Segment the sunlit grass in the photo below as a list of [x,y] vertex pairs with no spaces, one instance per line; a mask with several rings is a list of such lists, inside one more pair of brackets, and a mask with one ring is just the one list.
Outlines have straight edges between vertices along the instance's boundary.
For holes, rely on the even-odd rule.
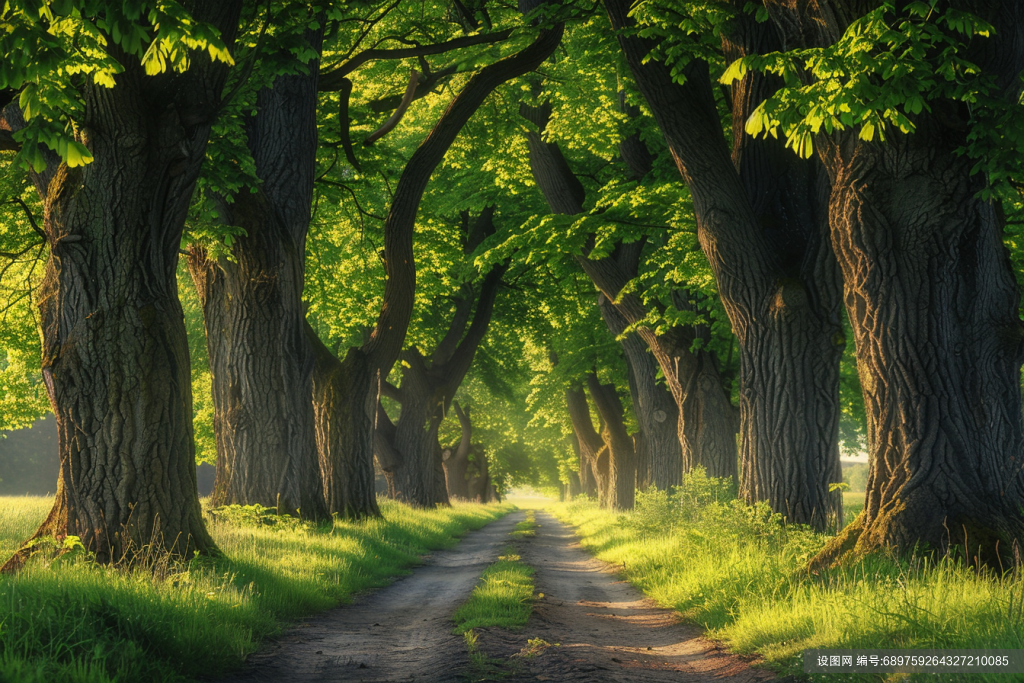
[[529,509],[525,514],[525,519],[517,523],[511,534],[512,538],[521,539],[535,536],[536,521],[535,516],[535,511]]
[[[623,514],[600,509],[591,503],[555,505],[552,511],[563,521],[574,525],[582,545],[604,561],[623,567],[624,577],[664,606],[675,609],[739,652],[761,654],[774,669],[803,678],[801,653],[808,648],[1024,648],[1024,580],[1010,572],[1003,576],[980,573],[954,562],[899,561],[873,555],[845,568],[810,577],[803,570],[809,558],[828,537],[764,521],[756,514],[746,515],[738,503],[695,505],[684,515],[677,514],[666,499],[643,501],[636,512]],[[813,680],[951,680],[1006,681],[1007,675],[891,675],[887,677],[828,674]]]
[[[522,561],[514,545],[505,548],[499,559],[484,570],[470,597],[453,615],[456,633],[464,634],[475,628],[494,626],[516,630],[525,626],[531,614],[534,584],[533,579],[534,569]],[[526,513],[526,519],[518,523],[510,535],[514,539],[524,539],[534,535],[535,513],[531,510]]]
[[[210,530],[226,557],[216,560],[196,560],[154,580],[153,574],[97,567],[84,558],[47,562],[33,561],[15,577],[0,577],[0,681],[47,682],[178,681],[217,675],[238,666],[262,638],[280,631],[282,623],[350,600],[355,593],[384,585],[410,569],[426,551],[453,545],[459,535],[507,513],[512,506],[459,504],[447,509],[418,510],[387,500],[380,501],[384,519],[341,523],[319,528],[304,524],[269,526],[242,525],[236,519],[211,521]],[[0,498],[0,548],[11,553],[36,527],[49,509],[50,498]]]

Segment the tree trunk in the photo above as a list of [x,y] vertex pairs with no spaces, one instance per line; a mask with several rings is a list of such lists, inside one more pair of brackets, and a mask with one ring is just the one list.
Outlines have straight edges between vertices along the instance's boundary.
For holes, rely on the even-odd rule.
[[590,460],[584,452],[580,445],[580,441],[577,435],[574,424],[573,431],[570,436],[573,448],[578,464],[577,474],[579,481],[579,493],[595,500],[599,498],[599,493],[596,479],[593,473]]
[[[752,141],[741,130],[751,110],[778,85],[753,72],[733,86],[732,99],[735,144],[732,157],[723,141],[706,62],[694,59],[686,67],[686,83],[678,85],[665,65],[656,59],[645,60],[654,45],[650,41],[620,31],[618,39],[634,77],[662,132],[692,196],[701,245],[709,261],[740,348],[742,496],[750,501],[765,500],[791,520],[827,530],[842,518],[841,495],[829,492],[829,485],[841,479],[838,458],[838,365],[842,350],[838,270],[825,231],[827,223],[819,203],[821,174],[773,141]],[[729,56],[778,49],[772,27],[741,16],[724,36],[724,49]],[[632,26],[628,0],[604,0],[615,30]]]
[[[314,431],[311,379],[314,359],[307,336],[302,299],[304,280],[306,235],[309,227],[317,147],[317,79],[319,59],[306,64],[306,74],[282,75],[257,94],[256,114],[246,122],[247,141],[260,182],[259,188],[242,188],[232,204],[221,202],[221,219],[246,231],[232,245],[232,258],[210,259],[202,248],[191,248],[188,263],[204,312],[215,410],[214,423],[218,454],[213,504],[259,504],[308,519],[330,518],[330,512],[325,505]],[[308,31],[305,39],[319,53],[322,31]]]
[[242,192],[233,206],[235,222],[246,229],[247,235],[239,238],[233,249],[234,261],[209,259],[202,248],[190,249],[189,266],[204,312],[215,411],[214,424],[218,455],[213,504],[258,504],[313,520],[328,517],[323,498],[313,426],[310,375],[314,359],[303,331],[305,323],[302,308],[303,259],[293,243],[282,241],[283,232],[263,194]]
[[[644,343],[635,333],[630,333],[621,342],[624,350],[628,369],[630,390],[639,430],[635,438],[637,489],[652,486],[665,490],[682,482],[683,454],[677,428],[679,423],[678,408],[672,396],[657,380],[658,365]],[[629,324],[603,294],[599,296],[599,306],[603,317],[611,333],[618,338]]]
[[[402,349],[414,302],[415,276],[412,236],[419,204],[430,177],[463,127],[491,92],[500,85],[533,70],[549,57],[560,42],[565,25],[557,24],[554,28],[542,30],[534,42],[522,50],[482,69],[472,77],[462,91],[451,103],[407,164],[399,181],[385,225],[385,246],[388,275],[381,313],[376,327],[364,349],[380,370],[380,379],[385,380]],[[391,491],[407,502],[423,506],[448,503],[437,430],[454,390],[439,402],[431,393],[419,394],[410,390],[408,408],[404,405],[391,444],[383,446],[389,453],[389,467],[384,467]],[[444,372],[458,379],[453,383],[449,377],[445,383],[458,386],[468,369],[477,345],[489,323],[490,309],[481,302],[477,314],[486,309],[486,320],[481,320],[479,328],[470,330]],[[504,266],[491,271],[500,281]],[[372,453],[366,453],[367,462],[372,462]]]
[[472,431],[469,405],[464,411],[456,400],[453,405],[461,426],[461,438],[457,447],[445,449],[442,453],[445,478],[448,495],[454,498],[471,499],[470,489],[468,478]]
[[322,343],[312,329],[307,324],[307,337],[315,355],[315,365],[312,375],[311,393],[314,410],[315,436],[323,488],[323,498],[329,511],[347,518],[380,516],[375,494],[375,477],[372,457],[366,457],[367,453],[373,453],[374,431],[378,390],[378,371],[362,351],[350,347],[344,360],[340,361]]
[[468,489],[469,493],[469,499],[478,502],[486,504],[489,500],[490,496],[491,485],[489,473],[489,466],[485,451],[482,447],[478,446],[473,448],[472,453],[474,457],[472,463],[472,470],[469,475]]
[[971,161],[955,153],[963,137],[944,129],[934,120],[923,119],[914,135],[899,137],[885,145],[852,142],[835,150],[836,175],[831,205],[834,242],[846,283],[846,305],[853,325],[868,425],[870,468],[865,511],[819,558],[822,563],[838,560],[851,549],[858,555],[884,546],[906,553],[919,544],[945,553],[957,545],[969,560],[993,564],[1011,562],[1024,535],[1020,375],[1024,334],[1019,317],[1019,292],[1002,238],[1003,223],[994,206],[975,197],[985,182],[970,172]]
[[432,390],[424,360],[416,350],[412,349],[404,358],[411,367],[403,369],[401,413],[396,423],[392,445],[394,451],[399,457],[398,465],[384,468],[395,498],[422,507],[450,504],[441,455],[437,441],[437,434],[443,415],[444,400]]
[[[177,296],[176,265],[184,223],[210,130],[210,117],[224,84],[226,69],[198,54],[187,73],[147,77],[139,64],[128,64],[112,89],[89,83],[83,86],[85,108],[80,138],[90,148],[95,161],[82,168],[59,167],[46,189],[44,226],[50,251],[40,302],[43,341],[42,370],[56,420],[61,464],[54,507],[32,538],[77,536],[101,563],[143,561],[166,551],[179,558],[218,551],[203,523],[196,485],[189,358],[182,310]],[[196,16],[221,28],[224,39],[231,43],[241,2],[227,2]],[[24,547],[3,566],[5,572],[20,568],[31,549]],[[205,112],[200,123],[179,117],[179,111]],[[173,87],[157,89],[151,84],[160,78]]]
[[[944,553],[955,549],[971,562],[1006,567],[1019,559],[1019,544],[1024,535],[1020,370],[1024,351],[1017,284],[1002,240],[1004,223],[997,207],[976,197],[986,178],[971,173],[972,160],[956,151],[965,147],[972,123],[960,104],[934,100],[929,111],[915,117],[915,134],[889,133],[886,141],[865,142],[850,130],[816,140],[818,152],[832,179],[830,210],[831,238],[844,277],[846,306],[856,338],[858,365],[867,413],[870,466],[866,506],[859,518],[824,549],[811,565],[824,566],[884,547],[904,554],[922,546]],[[951,7],[979,14],[997,28],[992,37],[972,42],[967,58],[991,77],[1011,107],[1019,101],[1024,50],[1021,40],[1024,10],[1020,3],[953,3]],[[861,12],[844,1],[798,9],[766,3],[790,44],[814,46],[832,44]]]
[[597,499],[603,505],[608,497],[608,452],[603,438],[594,428],[586,394],[580,386],[565,391],[567,408],[574,433],[575,442],[578,446],[581,464],[580,470],[584,493]]
[[[428,360],[415,347],[405,352],[401,388],[385,387],[389,396],[401,403],[401,411],[389,449],[395,456],[386,470],[399,498],[416,505],[429,506],[448,503],[451,490],[446,487],[442,451],[437,441],[438,429],[455,394],[471,366],[476,350],[485,337],[489,326],[498,289],[506,269],[504,264],[492,268],[481,284],[476,308],[471,323],[468,316],[472,310],[473,287],[465,287],[456,304],[456,310],[448,330]],[[492,206],[486,210],[471,224],[467,215],[463,217],[464,250],[468,255],[488,236],[494,233],[493,216],[494,210]],[[457,483],[460,495],[464,495],[465,483]]]
[[623,419],[624,411],[615,387],[610,384],[601,384],[595,374],[591,373],[587,379],[588,388],[604,424],[602,433],[608,453],[608,492],[605,505],[611,509],[627,510],[633,508],[636,484],[636,460],[632,441],[627,432]]

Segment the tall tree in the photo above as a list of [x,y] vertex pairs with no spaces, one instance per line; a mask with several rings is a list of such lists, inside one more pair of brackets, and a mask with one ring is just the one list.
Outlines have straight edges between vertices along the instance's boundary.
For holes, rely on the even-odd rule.
[[[454,98],[405,165],[394,192],[384,227],[384,246],[382,256],[387,276],[379,318],[372,332],[362,346],[349,348],[344,360],[337,360],[323,344],[318,345],[313,384],[317,415],[317,430],[324,470],[324,485],[330,508],[338,508],[355,495],[361,497],[372,495],[372,478],[372,468],[376,428],[385,429],[377,405],[385,380],[401,354],[413,309],[416,280],[413,246],[413,234],[420,202],[432,175],[467,122],[495,88],[539,66],[561,41],[562,23],[540,29],[531,44],[477,71]],[[428,489],[419,485],[407,488],[408,500],[425,504],[446,498],[439,460]],[[400,439],[399,452],[409,452],[408,447],[421,442],[421,435],[409,430],[410,443]],[[407,106],[415,94],[418,78],[413,78],[404,100]],[[401,109],[378,133],[385,134],[401,119]],[[344,104],[351,89],[343,75],[339,80]],[[375,58],[375,50],[368,50],[352,58],[356,61]],[[432,54],[419,47],[406,56]],[[361,483],[357,491],[350,488],[352,481]],[[437,445],[436,438],[428,440],[432,449]]]
[[[640,440],[645,452],[655,458],[646,467],[657,475],[652,483],[664,489],[680,483],[683,469],[701,465],[714,477],[736,476],[735,424],[732,405],[724,391],[715,358],[706,346],[694,352],[692,346],[701,330],[691,327],[658,334],[645,323],[648,311],[636,295],[622,292],[637,273],[644,241],[618,245],[614,255],[599,258],[593,251],[594,239],[589,238],[585,252],[575,259],[611,305],[612,309],[602,308],[608,328],[618,336],[630,325],[637,325],[637,334],[647,343],[661,367],[676,404],[672,423],[640,411],[665,402],[646,353],[631,342],[623,341],[634,382],[630,386],[638,393],[633,403],[641,429]],[[571,215],[584,214],[585,189],[569,165],[557,142],[542,139],[551,114],[551,106],[546,103],[540,107],[521,106],[521,114],[540,129],[528,133],[531,167],[534,178],[553,213]],[[642,178],[650,170],[650,154],[637,137],[629,136],[619,147],[634,176]],[[675,446],[666,440],[665,427],[677,429]],[[653,381],[640,381],[649,376]]]
[[[838,371],[842,348],[839,274],[827,235],[823,198],[827,197],[827,180],[810,165],[786,156],[781,144],[773,140],[753,140],[743,135],[742,124],[759,101],[780,85],[774,81],[749,72],[729,96],[735,133],[732,154],[723,140],[707,60],[684,49],[688,61],[668,67],[663,60],[664,49],[676,48],[637,35],[628,0],[605,0],[605,6],[636,84],[653,114],[692,196],[700,243],[713,269],[723,303],[739,342],[740,373],[741,494],[750,501],[765,500],[790,520],[823,529],[834,527],[841,518],[841,495],[830,490],[830,484],[841,481],[837,436],[838,414]],[[721,31],[724,52],[754,53],[774,49],[779,42],[772,26],[760,24],[742,13],[743,2],[734,2],[737,11]]]
[[[43,333],[43,375],[57,422],[61,469],[53,508],[33,537],[76,535],[103,562],[131,561],[145,545],[185,557],[217,550],[203,524],[196,487],[188,348],[176,280],[178,251],[190,201],[227,74],[228,55],[242,3],[238,2],[100,6],[92,23],[105,34],[114,26],[132,28],[109,35],[75,31],[55,36],[46,31],[59,11],[71,27],[92,13],[71,2],[39,13],[7,7],[3,11],[7,31],[0,46],[6,69],[0,88],[21,89],[20,108],[9,104],[3,112],[4,126],[34,168],[36,185],[45,206],[44,230],[50,253],[40,304]],[[41,140],[64,157],[58,166],[40,147]],[[8,571],[19,566],[28,552],[24,548],[4,565]],[[184,35],[196,39],[199,48],[190,51],[177,41]],[[75,121],[74,137],[52,123]],[[34,116],[39,107],[47,108],[47,117]]]
[[217,472],[213,495],[213,504],[259,504],[310,519],[330,518],[325,504],[314,426],[311,377],[315,357],[306,334],[302,295],[304,284],[306,235],[309,228],[317,151],[317,87],[324,18],[309,14],[303,19],[317,27],[303,31],[303,46],[317,55],[305,65],[293,56],[289,70],[257,93],[254,115],[244,122],[246,144],[253,160],[257,182],[241,187],[228,202],[219,201],[220,218],[241,230],[227,253],[214,256],[197,244],[189,249],[188,266],[203,308],[215,410],[214,427],[217,445]]
[[[942,551],[958,546],[969,560],[996,564],[1012,560],[1024,535],[1020,368],[1024,352],[1017,283],[1002,240],[1004,221],[996,188],[1020,176],[1019,159],[1024,121],[1019,106],[1024,66],[1024,9],[1020,3],[978,0],[944,3],[940,6],[832,1],[805,6],[784,2],[765,2],[791,49],[811,48],[811,54],[851,63],[849,72],[831,74],[802,59],[782,54],[779,61],[807,71],[807,84],[794,83],[756,112],[750,127],[782,132],[794,148],[806,155],[815,148],[833,180],[830,208],[831,239],[843,271],[847,308],[857,343],[857,360],[867,414],[870,466],[866,509],[817,559],[822,565],[883,547],[906,553],[922,545]],[[821,112],[827,127],[806,119],[807,104]],[[890,82],[886,68],[899,63],[901,78]],[[858,63],[855,57],[869,49],[873,59]]]
[[[377,436],[377,457],[388,478],[391,496],[422,506],[449,502],[438,434],[438,430],[489,326],[496,297],[507,266],[495,265],[482,280],[477,291],[470,287],[464,287],[455,304],[454,315],[446,333],[428,357],[414,346],[404,352],[401,387],[384,384],[381,392],[401,405],[401,411],[393,430],[381,431]],[[468,255],[472,254],[486,237],[495,233],[493,205],[471,222],[468,212],[462,214],[463,250]],[[385,411],[378,411],[379,420],[389,420]]]

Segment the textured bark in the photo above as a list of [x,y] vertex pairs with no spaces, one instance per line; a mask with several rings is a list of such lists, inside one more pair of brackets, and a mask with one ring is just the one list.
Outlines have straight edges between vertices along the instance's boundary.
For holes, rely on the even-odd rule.
[[[841,480],[838,458],[838,364],[842,349],[838,269],[825,231],[826,223],[820,203],[822,175],[810,164],[789,156],[775,140],[750,140],[741,129],[753,107],[776,86],[761,75],[750,73],[731,91],[735,143],[732,156],[723,141],[706,62],[694,60],[687,66],[684,85],[675,83],[668,68],[657,59],[645,60],[654,44],[623,31],[617,37],[635,80],[661,130],[693,199],[699,239],[713,270],[740,349],[741,494],[749,501],[765,500],[791,520],[827,530],[841,519],[841,495],[829,492],[829,484]],[[778,42],[771,26],[741,17],[724,33],[724,49],[731,56],[775,49]],[[604,0],[614,29],[632,27],[628,0]]]
[[377,369],[361,350],[350,347],[344,360],[339,361],[307,324],[307,337],[315,355],[315,364],[311,383],[316,445],[318,451],[324,501],[329,511],[348,518],[359,518],[380,515],[375,492],[375,478],[372,455],[373,450],[379,377]]
[[[201,248],[192,247],[187,262],[203,306],[215,409],[214,424],[218,455],[213,504],[259,504],[312,520],[330,517],[324,498],[314,430],[311,380],[314,358],[307,335],[302,301],[305,243],[310,217],[317,145],[317,63],[314,59],[307,74],[281,76],[257,95],[256,114],[246,123],[247,141],[261,182],[255,192],[243,188],[232,204],[222,203],[222,218],[246,232],[234,241],[230,258],[210,259]],[[323,33],[308,33],[307,39],[318,52]]]
[[[831,236],[844,276],[846,305],[856,338],[858,363],[868,419],[870,470],[865,511],[814,562],[820,566],[883,547],[906,553],[921,545],[945,553],[955,545],[969,561],[1010,567],[1024,537],[1020,371],[1024,354],[1017,285],[1002,239],[1003,221],[996,207],[976,197],[986,180],[970,173],[972,161],[955,153],[967,140],[970,114],[951,103],[934,101],[931,112],[915,117],[916,132],[909,136],[890,131],[886,141],[864,142],[849,132],[821,140],[820,154],[832,177]],[[951,6],[978,13],[997,28],[993,38],[972,43],[971,60],[993,75],[1010,102],[1017,102],[1024,59],[1024,10],[1019,3],[961,2]],[[773,7],[792,44],[826,44],[836,39],[860,10],[851,3],[824,3],[788,15]]]
[[636,483],[636,459],[632,439],[628,434],[623,420],[624,410],[614,385],[600,383],[596,375],[592,373],[587,378],[587,386],[603,423],[602,435],[608,454],[608,485],[605,505],[611,509],[627,510],[633,508]]
[[[76,535],[101,563],[137,560],[143,552],[191,557],[193,552],[216,553],[216,546],[204,528],[196,487],[188,348],[176,280],[178,250],[190,200],[203,158],[213,113],[225,80],[226,68],[197,53],[188,73],[147,77],[139,64],[126,63],[114,89],[85,82],[81,139],[91,150],[95,161],[79,170],[60,165],[44,190],[45,228],[50,254],[40,299],[43,340],[42,370],[56,419],[61,466],[54,507],[33,537]],[[225,40],[232,41],[240,2],[227,2],[198,11],[197,17],[220,27]],[[7,571],[20,567],[29,550],[23,548],[3,566]]]

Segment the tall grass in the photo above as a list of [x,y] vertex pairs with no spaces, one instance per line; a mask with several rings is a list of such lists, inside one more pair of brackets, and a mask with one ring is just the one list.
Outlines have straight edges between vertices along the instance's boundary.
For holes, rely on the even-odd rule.
[[[636,511],[618,514],[597,508],[593,503],[560,504],[553,509],[558,518],[575,526],[582,544],[601,559],[623,567],[624,577],[664,606],[673,608],[740,652],[760,654],[774,669],[803,678],[801,653],[808,648],[1024,648],[1024,580],[1017,571],[1001,574],[979,571],[951,560],[931,561],[925,558],[902,560],[872,555],[846,567],[810,576],[803,571],[807,561],[829,538],[802,527],[787,526],[764,505],[750,506],[735,499],[728,483],[696,472],[671,494],[653,491],[638,495]],[[880,680],[1008,680],[1006,674],[937,676],[892,674]],[[879,680],[879,676],[827,674],[814,680]]]
[[[16,576],[0,577],[0,680],[24,683],[59,681],[94,683],[189,680],[201,676],[217,676],[239,665],[265,636],[278,632],[286,621],[351,600],[354,593],[387,584],[395,576],[407,572],[425,552],[455,544],[457,536],[509,512],[510,506],[461,504],[448,509],[417,510],[391,501],[380,501],[384,519],[340,523],[320,527],[296,521],[278,521],[244,510],[218,515],[210,521],[210,529],[225,556],[216,560],[198,559],[160,575],[95,566],[82,552],[50,562],[34,559]],[[48,510],[50,499],[0,498],[0,548],[9,553],[35,529]]]

